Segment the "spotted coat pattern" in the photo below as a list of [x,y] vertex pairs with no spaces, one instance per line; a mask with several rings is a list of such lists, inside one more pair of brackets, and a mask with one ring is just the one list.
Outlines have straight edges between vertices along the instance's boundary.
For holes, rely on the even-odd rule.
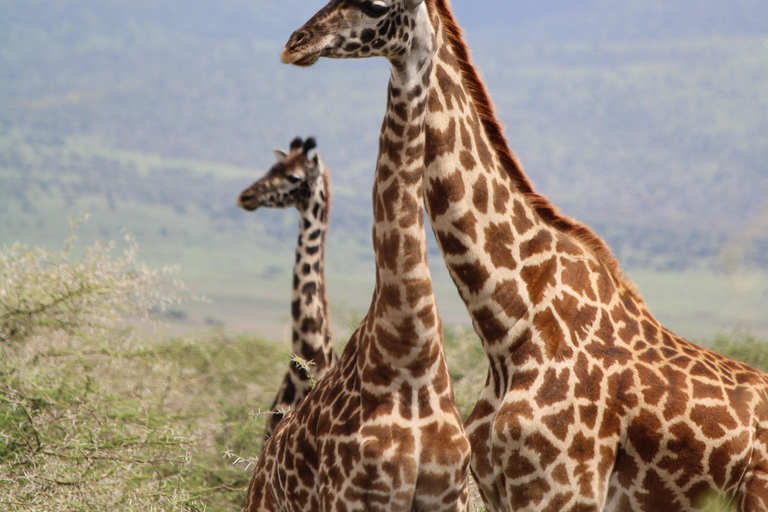
[[445,0],[429,1],[438,40],[426,124],[425,191],[429,218],[448,268],[470,314],[490,363],[486,384],[465,426],[473,449],[471,469],[487,507],[493,511],[702,510],[768,511],[768,375],[699,347],[669,332],[651,315],[635,288],[624,278],[608,248],[590,229],[561,215],[544,197],[535,193],[503,137],[484,86],[471,62],[460,30]]
[[[340,361],[296,409],[286,416],[266,444],[249,486],[246,510],[292,510],[451,511],[468,509],[469,444],[456,408],[443,348],[441,323],[435,303],[426,256],[423,205],[424,120],[431,67],[432,32],[425,7],[411,8],[402,3],[392,3],[378,16],[365,16],[372,27],[390,23],[407,27],[410,36],[399,40],[386,55],[392,63],[387,109],[382,127],[373,194],[373,240],[376,268],[376,283],[370,310],[342,353]],[[326,10],[324,16],[309,21],[333,25],[333,12]],[[417,48],[402,59],[396,46]]]
[[289,153],[279,150],[274,150],[278,161],[265,176],[240,194],[237,205],[252,212],[260,207],[275,208],[295,207],[299,213],[299,229],[293,273],[291,311],[292,353],[310,363],[311,375],[300,365],[295,362],[290,364],[270,410],[264,433],[265,439],[270,437],[286,412],[295,408],[311,389],[313,384],[323,378],[338,361],[338,356],[333,349],[325,281],[325,257],[330,205],[330,190],[329,175],[317,152],[310,160],[307,153],[315,148],[315,140],[310,138],[303,142],[299,137],[291,142]]

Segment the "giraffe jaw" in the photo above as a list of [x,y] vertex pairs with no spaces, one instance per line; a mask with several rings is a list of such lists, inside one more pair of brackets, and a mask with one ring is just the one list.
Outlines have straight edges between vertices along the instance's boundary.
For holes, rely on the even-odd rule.
[[301,67],[309,67],[315,64],[321,56],[321,52],[307,52],[293,53],[286,49],[281,56],[282,63],[287,64],[292,64]]

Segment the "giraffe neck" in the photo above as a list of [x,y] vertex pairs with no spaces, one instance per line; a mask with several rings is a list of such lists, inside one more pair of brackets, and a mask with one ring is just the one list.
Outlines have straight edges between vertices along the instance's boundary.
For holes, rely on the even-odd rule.
[[396,366],[427,363],[417,361],[423,356],[425,347],[434,347],[441,339],[440,325],[427,264],[423,207],[423,187],[424,123],[432,62],[433,37],[426,10],[423,5],[418,11],[415,31],[412,40],[412,49],[403,62],[392,62],[390,82],[388,86],[387,107],[379,142],[379,152],[373,190],[373,236],[376,267],[376,282],[373,301],[368,320],[375,334],[368,339],[375,345],[375,353],[382,354]]
[[293,353],[302,359],[314,361],[312,372],[319,378],[331,361],[332,355],[331,338],[325,280],[325,250],[328,225],[329,197],[328,182],[324,171],[318,178],[305,204],[299,205],[299,230],[293,276],[292,304],[291,309],[292,345]]
[[499,354],[509,354],[509,344],[497,343],[503,338],[515,344],[535,319],[534,314],[558,293],[560,281],[571,280],[576,289],[594,286],[621,290],[638,302],[633,289],[622,279],[618,266],[604,243],[587,228],[563,216],[542,196],[535,193],[515,157],[507,147],[483,84],[477,76],[446,2],[438,0],[430,5],[434,13],[437,48],[426,122],[425,191],[429,218],[446,264],[487,351],[499,350]]

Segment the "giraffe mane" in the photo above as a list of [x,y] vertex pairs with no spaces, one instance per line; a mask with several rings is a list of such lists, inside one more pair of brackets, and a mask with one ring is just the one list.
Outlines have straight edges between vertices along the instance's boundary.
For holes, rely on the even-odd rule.
[[[326,225],[330,225],[331,197],[330,175],[325,166],[321,164],[321,174],[326,197],[326,204],[325,217]],[[327,323],[326,328],[327,336],[331,339],[333,339],[333,334],[329,309],[329,302],[328,300],[326,286],[322,286],[322,298],[323,308],[326,313],[326,321]],[[325,262],[323,260],[323,272],[326,273]]]
[[544,222],[565,234],[572,236],[583,243],[590,252],[600,261],[619,284],[635,299],[642,303],[643,299],[635,286],[622,272],[618,261],[605,241],[596,234],[590,227],[564,215],[543,195],[536,192],[525,174],[519,161],[511,150],[503,133],[503,128],[496,116],[493,104],[487,89],[470,57],[470,52],[464,38],[463,31],[455,20],[450,5],[450,0],[434,0],[428,3],[428,7],[432,12],[436,11],[458,63],[463,80],[463,84],[474,102],[484,130],[490,141],[494,151],[511,180]]
[[326,167],[321,162],[321,174],[323,182],[323,185],[326,196],[326,223],[330,222],[331,199],[331,195],[330,176],[328,171]]

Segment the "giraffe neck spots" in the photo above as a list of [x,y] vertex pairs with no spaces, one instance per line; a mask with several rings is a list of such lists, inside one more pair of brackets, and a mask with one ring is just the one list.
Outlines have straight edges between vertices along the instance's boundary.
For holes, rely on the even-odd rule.
[[[441,339],[438,317],[426,257],[426,238],[423,222],[422,165],[425,135],[423,127],[432,60],[428,59],[431,37],[429,41],[420,43],[421,53],[398,67],[394,65],[388,91],[387,109],[382,127],[379,156],[374,187],[374,250],[377,267],[377,280],[372,315],[375,325],[370,332],[372,336],[363,339],[376,347],[376,353],[385,354],[398,363],[392,366],[412,380],[422,369],[430,369],[445,362],[437,357],[441,351],[432,351],[433,357],[423,357],[422,348],[439,346]],[[377,363],[372,366],[386,373],[381,364]],[[393,381],[400,381],[390,372]]]
[[306,201],[300,208],[299,231],[293,277],[293,286],[291,310],[293,351],[301,358],[313,361],[319,373],[325,373],[330,354],[328,343],[330,332],[328,308],[325,285],[325,248],[328,225],[328,184],[324,176],[319,176],[307,197]]
[[755,509],[768,505],[768,477],[758,484],[744,484],[747,475],[768,475],[768,463],[752,458],[767,451],[755,424],[768,424],[768,413],[763,411],[768,393],[768,376],[695,346],[669,333],[653,318],[634,289],[623,277],[609,249],[591,230],[561,215],[544,197],[536,194],[506,145],[486,91],[469,60],[466,46],[445,0],[435,0],[430,6],[439,19],[438,56],[428,105],[425,186],[429,216],[448,268],[470,312],[489,359],[488,382],[466,426],[473,450],[472,468],[485,502],[495,509],[612,510],[685,510],[727,503],[741,503],[751,492],[762,501]]
[[[483,87],[477,87],[477,77],[466,56],[457,51],[457,36],[441,11],[437,39],[439,46],[426,113],[425,191],[427,208],[439,246],[456,285],[486,343],[497,342],[522,319],[533,329],[538,325],[550,325],[544,320],[559,319],[549,334],[554,338],[548,352],[557,353],[566,340],[564,326],[552,301],[563,293],[581,303],[585,299],[592,308],[607,307],[625,287],[616,277],[612,267],[595,254],[591,245],[572,233],[568,223],[541,212],[551,212],[545,199],[534,195],[527,181],[516,180],[510,172],[510,162],[515,164],[513,171],[522,173],[506,148],[506,143],[497,137],[491,106]],[[499,283],[515,283],[514,290],[499,294]],[[559,311],[565,315],[560,296]],[[635,302],[630,295],[627,302]]]
[[[593,260],[606,270],[611,281],[639,301],[639,297],[623,277],[605,244],[586,227],[564,217],[542,196],[535,193],[503,138],[490,99],[469,58],[465,43],[449,9],[442,1],[430,6],[436,18],[438,49],[428,104],[425,164],[427,209],[437,237],[464,300],[487,300],[490,288],[477,281],[487,275],[491,276],[490,285],[508,276],[498,269],[519,270],[520,263],[547,249],[543,240],[530,240],[529,246],[516,249],[514,239],[523,239],[532,228],[539,227],[539,237],[557,237],[560,245],[555,252],[580,252],[582,256]],[[533,289],[532,306],[537,304],[540,294]],[[486,231],[486,237],[476,236],[479,231]]]

